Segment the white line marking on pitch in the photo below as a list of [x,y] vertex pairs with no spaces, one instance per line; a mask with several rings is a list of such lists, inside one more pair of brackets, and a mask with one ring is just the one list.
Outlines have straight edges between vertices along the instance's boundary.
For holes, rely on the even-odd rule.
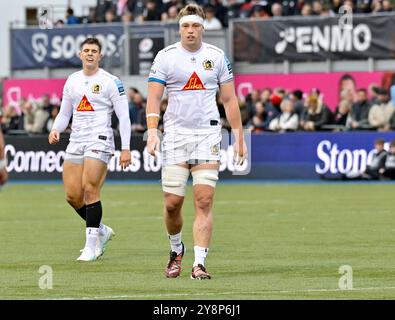
[[168,297],[191,296],[204,296],[227,295],[232,295],[249,294],[254,295],[277,294],[286,294],[303,293],[326,292],[349,292],[362,291],[385,290],[395,290],[395,287],[368,287],[364,288],[354,288],[350,290],[334,289],[317,289],[295,290],[276,290],[253,292],[228,292],[206,293],[180,293],[158,294],[125,295],[103,296],[82,297],[78,297],[50,298],[47,299],[51,300],[86,300],[93,299],[91,300],[102,299],[112,299],[135,298],[157,298]]

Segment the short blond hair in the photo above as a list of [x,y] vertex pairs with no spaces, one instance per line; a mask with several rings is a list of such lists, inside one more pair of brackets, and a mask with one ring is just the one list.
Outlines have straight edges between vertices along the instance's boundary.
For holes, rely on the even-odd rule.
[[206,19],[206,16],[204,11],[202,7],[194,3],[190,4],[189,4],[180,10],[180,11],[177,18],[178,18],[179,21],[183,16],[192,15],[197,15],[201,17],[202,19]]

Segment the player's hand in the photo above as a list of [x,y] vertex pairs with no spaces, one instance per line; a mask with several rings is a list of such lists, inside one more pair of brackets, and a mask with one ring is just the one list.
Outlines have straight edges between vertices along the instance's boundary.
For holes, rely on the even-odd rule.
[[245,142],[243,138],[237,140],[233,146],[234,150],[234,158],[236,165],[242,165],[247,158],[248,156],[248,150]]
[[120,161],[119,163],[122,169],[124,169],[126,168],[132,163],[131,158],[131,154],[130,150],[122,150],[121,152]]
[[53,129],[49,134],[48,139],[49,143],[52,145],[58,143],[60,138],[60,133],[56,130]]
[[149,129],[148,131],[147,146],[147,150],[149,154],[155,157],[155,151],[159,151],[160,141],[158,134],[157,133],[157,129]]

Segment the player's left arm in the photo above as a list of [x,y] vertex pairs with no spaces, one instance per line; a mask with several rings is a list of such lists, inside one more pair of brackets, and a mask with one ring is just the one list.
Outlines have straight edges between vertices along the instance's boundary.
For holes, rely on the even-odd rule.
[[130,141],[131,137],[131,127],[129,113],[129,108],[128,103],[122,83],[117,79],[118,82],[114,82],[113,93],[110,98],[113,104],[114,110],[119,121],[119,128],[121,139],[121,151],[120,164],[123,169],[130,165],[131,163]]
[[235,139],[234,150],[237,164],[242,164],[247,156],[247,150],[246,145],[244,139],[243,128],[241,119],[241,115],[238,100],[235,91],[234,84],[233,80],[231,80],[220,84],[220,91],[221,99],[223,103],[225,110],[227,119],[232,129]]

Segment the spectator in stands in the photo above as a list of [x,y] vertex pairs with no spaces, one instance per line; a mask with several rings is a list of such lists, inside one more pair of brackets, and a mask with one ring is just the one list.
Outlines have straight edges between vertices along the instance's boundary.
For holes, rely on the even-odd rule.
[[105,17],[108,10],[113,10],[113,12],[116,12],[116,7],[113,2],[112,0],[97,0],[96,9],[96,21],[100,23],[106,21]]
[[379,85],[378,85],[375,83],[370,83],[368,87],[368,98],[371,105],[373,105],[379,103],[378,94],[378,93],[380,89]]
[[333,11],[328,3],[324,2],[322,6],[322,10],[320,14],[321,17],[334,17],[336,15]]
[[[2,125],[4,129],[5,133],[11,130],[18,130],[20,129],[24,126],[21,122],[21,118],[16,107],[13,105],[9,105],[4,108],[2,116]],[[22,98],[21,103],[25,100]]]
[[163,98],[160,104],[160,115],[158,125],[158,131],[159,129],[162,133],[164,130],[164,123],[163,121],[164,115],[166,111],[168,104],[168,100],[167,98]]
[[241,3],[240,3],[236,0],[228,0],[227,20],[227,22],[232,19],[235,19],[240,17],[240,13]]
[[304,16],[312,16],[313,12],[312,5],[308,3],[305,3],[302,8],[301,15]]
[[293,102],[294,108],[294,110],[298,115],[299,120],[302,116],[304,109],[303,92],[300,90],[299,89],[292,91],[289,95],[289,99]]
[[[228,27],[227,13],[228,9],[222,4],[222,0],[208,0],[208,5],[211,5],[215,10],[215,17],[220,21],[222,26],[224,27]],[[207,0],[203,0],[205,1]]]
[[335,14],[338,14],[341,6],[343,5],[342,0],[330,0],[331,5],[332,9]]
[[173,5],[174,6],[169,7],[167,11],[168,12],[163,12],[161,16],[161,21],[167,22],[170,23],[175,23],[178,21],[177,17],[178,13],[178,9],[177,6]]
[[146,7],[142,14],[139,18],[143,21],[160,21],[161,19],[161,10],[158,5],[156,1],[157,0],[147,0],[146,5]]
[[122,14],[121,19],[122,23],[127,25],[129,23],[133,21],[133,16],[131,12],[127,10]]
[[391,140],[390,147],[385,160],[384,167],[379,169],[379,174],[380,172],[381,177],[394,180],[395,178],[395,140]]
[[251,132],[257,133],[265,131],[266,128],[268,123],[267,118],[267,114],[265,110],[265,106],[261,101],[257,101],[255,104],[255,114],[252,119],[248,127]]
[[298,130],[299,122],[298,115],[295,111],[293,102],[289,99],[284,99],[281,103],[281,107],[282,113],[272,120],[269,124],[269,130],[277,132],[294,131]]
[[205,7],[206,18],[204,21],[203,25],[205,30],[220,30],[223,28],[221,23],[220,20],[215,17],[215,9],[214,7],[209,5]]
[[117,18],[115,14],[113,9],[110,9],[105,12],[105,22],[108,23],[112,23],[117,22]]
[[307,102],[307,111],[304,115],[303,124],[303,129],[306,131],[311,131],[322,130],[324,125],[331,124],[332,120],[332,116],[331,112],[323,103],[319,102],[317,95],[313,94],[308,97]]
[[45,94],[41,97],[41,101],[40,104],[42,105],[42,109],[48,113],[50,115],[52,110],[55,106],[50,102],[50,98],[49,94]]
[[348,124],[349,120],[350,122],[349,115],[352,105],[348,100],[344,99],[345,100],[341,100],[338,106],[335,111],[333,124],[338,127],[333,128],[337,131],[340,130],[344,130]]
[[42,103],[33,103],[33,125],[30,132],[39,134],[45,132],[45,126],[47,121],[50,116],[50,112],[49,114],[45,109],[44,111],[44,107]]
[[50,133],[51,130],[56,117],[59,113],[60,107],[58,106],[53,106],[53,108],[51,110],[50,115],[46,122],[45,127],[45,133]]
[[[246,95],[245,100],[245,104],[249,114],[249,116],[252,120],[252,118],[255,114],[255,105],[260,99],[260,93],[259,89],[253,89],[251,92]],[[264,103],[265,103],[265,101],[261,101]]]
[[390,0],[383,0],[382,3],[382,11],[385,12],[391,12],[393,9],[393,5]]
[[259,4],[253,6],[249,14],[249,17],[252,19],[265,19],[270,18],[269,9],[265,6],[259,5]]
[[273,3],[271,7],[271,12],[273,17],[279,17],[283,16],[283,6],[279,3]]
[[133,87],[129,87],[127,93],[128,102],[129,106],[129,114],[131,123],[137,123],[138,121],[139,113],[139,109],[134,102],[135,96],[137,94],[139,94],[139,90],[137,88]]
[[66,22],[68,25],[79,24],[80,22],[80,21],[74,14],[74,10],[70,7],[69,7],[66,12]]
[[137,109],[137,117],[134,122],[131,123],[131,127],[132,131],[137,132],[143,133],[146,131],[147,125],[146,127],[145,107],[145,101],[141,93],[139,93],[139,92],[135,94],[133,98],[133,102]]
[[24,99],[23,98],[21,105],[21,107],[23,115],[23,127],[26,132],[31,133],[33,132],[34,120],[34,108],[33,103]]
[[389,121],[395,109],[392,103],[389,99],[388,91],[381,87],[378,91],[378,98],[379,102],[371,107],[368,117],[369,123],[371,126],[379,130],[383,130],[389,125]]
[[368,118],[369,113],[371,106],[371,104],[368,99],[366,89],[360,88],[357,92],[357,100],[352,106],[350,114],[350,120],[349,124],[348,129],[352,130],[356,130],[371,129]]
[[339,100],[345,99],[349,100],[352,104],[355,102],[356,92],[356,84],[355,80],[353,76],[349,74],[344,74],[339,80],[338,88]]
[[312,3],[312,14],[318,16],[320,16],[321,15],[323,10],[323,6],[320,0],[314,0]]

